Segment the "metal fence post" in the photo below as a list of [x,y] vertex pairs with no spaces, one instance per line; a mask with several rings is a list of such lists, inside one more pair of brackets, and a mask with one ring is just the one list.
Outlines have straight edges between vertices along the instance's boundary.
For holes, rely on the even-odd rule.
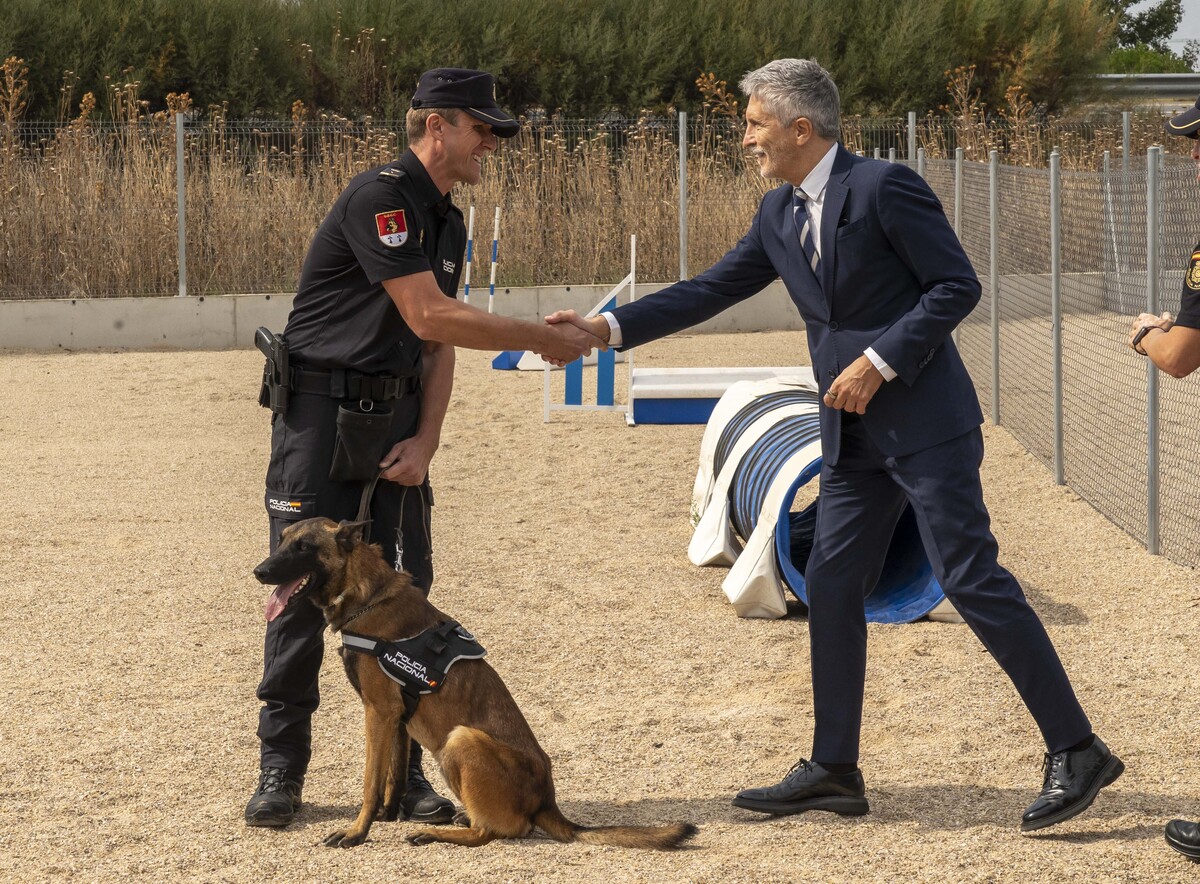
[[954,231],[961,241],[962,207],[963,191],[964,149],[958,146],[955,150],[954,183]]
[[[1159,397],[1158,370],[1151,360],[1147,360],[1147,550],[1150,554],[1159,555],[1159,481]],[[1160,211],[1159,188],[1159,167],[1162,151],[1161,147],[1150,147],[1147,152],[1147,259],[1146,264],[1147,312],[1158,315],[1159,311],[1159,217]]]
[[1122,111],[1122,124],[1123,134],[1122,143],[1123,149],[1122,153],[1123,173],[1128,175],[1129,169],[1129,161],[1131,146],[1131,111]]
[[909,111],[907,116],[908,120],[908,158],[910,162],[919,159],[917,151],[916,123],[917,115],[915,111]]
[[873,158],[877,160],[881,159],[881,148],[875,146],[873,153]]
[[678,116],[679,120],[679,276],[680,280],[688,279],[688,250],[687,211],[688,207],[687,190],[687,112],[680,111]]
[[1053,422],[1054,432],[1053,451],[1055,483],[1059,485],[1064,485],[1063,439],[1062,324],[1061,283],[1061,178],[1060,155],[1056,147],[1050,156],[1050,205],[1051,289]]
[[924,178],[926,169],[926,159],[925,148],[922,147],[917,149],[916,164],[917,172],[920,177]]
[[992,423],[997,426],[1001,425],[1000,404],[1000,350],[999,317],[1000,284],[999,269],[999,205],[998,194],[999,154],[998,150],[991,150],[989,156],[989,229],[990,251],[991,314],[992,400]]
[[[954,148],[954,235],[959,237],[959,242],[962,242],[962,148]],[[960,342],[959,332],[962,328],[962,324],[954,325],[954,344],[957,348]]]
[[177,250],[178,296],[182,297],[187,295],[186,245],[185,176],[184,151],[184,113],[177,113],[175,117],[176,151],[177,211]]
[[888,151],[888,162],[893,164],[896,160],[896,151],[895,147],[890,147]]

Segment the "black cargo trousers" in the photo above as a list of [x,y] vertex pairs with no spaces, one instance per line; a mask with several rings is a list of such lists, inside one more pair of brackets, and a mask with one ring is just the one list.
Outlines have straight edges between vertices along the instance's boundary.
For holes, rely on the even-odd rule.
[[[336,440],[337,407],[350,400],[292,392],[286,415],[273,416],[270,460],[266,480],[266,504],[270,522],[270,551],[275,552],[282,530],[297,521],[322,515],[337,521],[356,518],[364,483],[332,481],[328,478]],[[303,775],[311,757],[311,717],[319,703],[319,674],[324,653],[324,618],[315,606],[303,598],[267,624],[264,648],[264,673],[256,695],[262,703],[257,734],[261,742],[261,767],[280,767]],[[412,575],[413,583],[428,592],[433,580],[430,528],[432,496],[427,477],[422,486],[403,486],[381,479],[375,487],[371,507],[370,542],[380,544],[385,558],[394,568],[402,550],[402,568]],[[392,409],[391,445],[416,433],[420,414],[420,393],[414,392],[378,406]]]

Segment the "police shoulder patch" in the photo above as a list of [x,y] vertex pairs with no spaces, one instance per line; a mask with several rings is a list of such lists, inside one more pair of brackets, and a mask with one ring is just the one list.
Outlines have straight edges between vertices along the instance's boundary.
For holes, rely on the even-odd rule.
[[380,241],[386,246],[394,248],[403,245],[408,237],[407,224],[404,209],[376,213],[375,217],[376,225]]
[[1191,256],[1185,280],[1186,285],[1190,290],[1200,291],[1200,249],[1197,249]]

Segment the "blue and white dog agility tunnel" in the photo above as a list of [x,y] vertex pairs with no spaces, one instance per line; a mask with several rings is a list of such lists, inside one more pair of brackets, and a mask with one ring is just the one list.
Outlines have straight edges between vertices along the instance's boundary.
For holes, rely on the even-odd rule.
[[[804,368],[790,376],[732,384],[716,405],[702,439],[699,468],[693,493],[692,519],[695,526],[688,557],[696,565],[730,565],[723,589],[740,617],[781,617],[787,612],[782,589],[787,588],[802,602],[808,603],[804,572],[816,517],[816,500],[799,512],[791,511],[800,489],[819,476],[821,467],[818,390],[810,369]],[[910,508],[897,525],[878,585],[863,601],[868,621],[886,623],[908,622],[924,617],[961,623],[933,575]]]

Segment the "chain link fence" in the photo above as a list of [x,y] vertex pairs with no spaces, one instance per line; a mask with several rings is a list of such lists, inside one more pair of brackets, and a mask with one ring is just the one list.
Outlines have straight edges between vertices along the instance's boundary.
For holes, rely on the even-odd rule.
[[[0,127],[0,298],[78,298],[138,295],[257,293],[294,290],[308,242],[340,190],[354,174],[396,158],[406,144],[402,121],[330,118],[288,121],[232,121],[217,115],[186,120],[181,134],[166,114],[119,124],[78,120],[63,124],[26,123]],[[502,212],[498,283],[503,286],[611,282],[625,275],[629,232],[638,233],[640,277],[666,282],[707,268],[744,232],[767,185],[742,154],[742,124],[727,115],[706,110],[703,114],[579,120],[548,116],[527,119],[519,137],[502,141],[479,186],[458,188],[454,199],[467,212],[476,207],[475,242],[490,246],[495,208]],[[931,166],[962,148],[968,162],[996,146],[1010,163],[1036,165],[1045,157],[1050,138],[1094,150],[1101,141],[1118,147],[1122,141],[1120,118],[1066,124],[992,121],[982,127],[957,119],[912,115],[908,118],[846,118],[842,129],[845,145],[868,156],[907,158],[913,145],[922,146]],[[475,248],[474,279],[488,278],[490,248]],[[183,158],[183,255],[180,261],[177,168]],[[1137,146],[1145,139],[1141,125],[1126,126],[1125,140]],[[1087,150],[1071,153],[1077,163],[1092,162]]]
[[1200,534],[1189,454],[1200,430],[1200,390],[1191,382],[1158,381],[1157,371],[1126,345],[1130,320],[1143,310],[1178,310],[1185,266],[1200,234],[1200,207],[1189,196],[1195,186],[1195,167],[1157,153],[1153,159],[1106,165],[1109,172],[1060,171],[1044,170],[975,163],[929,162],[925,174],[952,219],[961,192],[960,236],[983,284],[982,302],[958,330],[958,343],[989,417],[1012,433],[1040,462],[1114,523],[1154,551],[1190,567],[1200,563]]
[[[1029,132],[1015,125],[973,130],[952,119],[846,120],[843,135],[848,148],[916,165],[937,192],[983,282],[983,299],[955,334],[988,415],[1015,435],[1036,458],[1127,533],[1182,564],[1200,563],[1195,498],[1186,458],[1200,430],[1200,392],[1193,383],[1156,383],[1147,363],[1124,346],[1130,318],[1148,307],[1177,311],[1185,261],[1200,234],[1200,205],[1190,198],[1196,170],[1179,155],[1155,161],[1157,198],[1147,199],[1151,165],[1123,145],[1144,146],[1153,127],[1105,119]],[[400,123],[331,119],[277,123],[212,119],[176,126],[162,118],[130,124],[21,125],[0,131],[0,298],[65,298],[177,294],[179,288],[177,148],[182,148],[188,295],[293,291],[310,237],[349,177],[397,157],[405,144]],[[742,154],[740,125],[725,116],[529,120],[519,137],[503,143],[479,186],[457,190],[456,203],[475,212],[475,283],[487,278],[494,208],[503,217],[498,278],[502,286],[613,281],[626,274],[629,232],[638,232],[640,279],[668,281],[711,265],[743,234],[767,186]],[[1043,167],[1054,142],[1064,145],[1056,172]]]

